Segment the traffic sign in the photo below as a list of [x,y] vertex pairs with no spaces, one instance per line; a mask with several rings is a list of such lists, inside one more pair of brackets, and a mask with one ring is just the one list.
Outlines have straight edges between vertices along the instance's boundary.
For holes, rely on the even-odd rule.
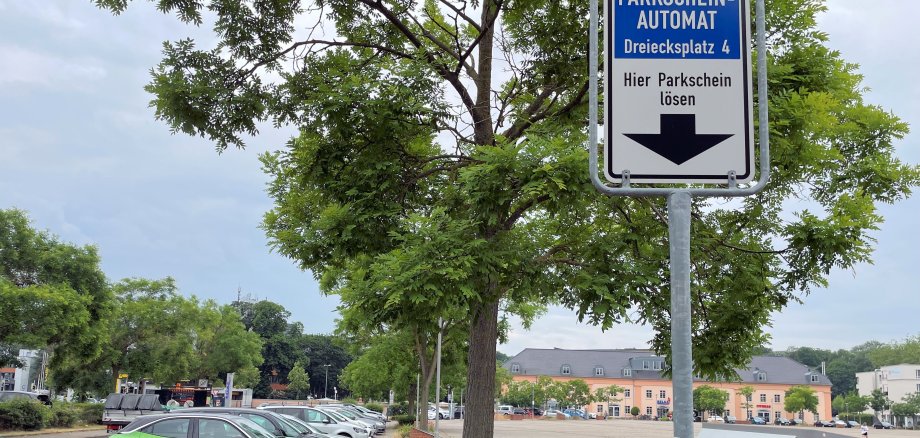
[[625,178],[634,183],[726,183],[733,172],[737,182],[750,182],[754,175],[753,110],[750,59],[748,0],[606,0],[606,23],[605,176],[612,182],[623,183]]

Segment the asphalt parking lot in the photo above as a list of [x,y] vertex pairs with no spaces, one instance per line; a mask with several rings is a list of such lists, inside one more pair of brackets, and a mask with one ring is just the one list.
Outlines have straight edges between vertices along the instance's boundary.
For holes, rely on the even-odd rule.
[[[673,438],[673,424],[668,422],[617,420],[611,421],[595,421],[524,420],[520,421],[495,421],[495,438],[557,438],[561,437],[636,438]],[[878,430],[872,429],[869,434],[869,438],[920,438],[920,430]],[[441,438],[461,438],[463,421],[457,420],[440,421]],[[829,429],[823,430],[829,436],[860,437],[858,429]],[[793,428],[764,426],[747,426],[751,432],[766,432],[770,430],[794,431],[796,429],[814,429],[803,426]],[[699,423],[694,423],[694,434],[698,436],[703,426]]]

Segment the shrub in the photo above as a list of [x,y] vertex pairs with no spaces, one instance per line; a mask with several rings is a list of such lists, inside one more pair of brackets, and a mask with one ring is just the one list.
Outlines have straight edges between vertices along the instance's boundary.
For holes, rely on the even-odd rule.
[[74,406],[76,408],[78,415],[78,422],[82,424],[96,424],[101,423],[102,416],[104,411],[104,404],[100,403],[75,403]]
[[370,410],[382,413],[384,408],[382,404],[376,403],[368,403],[364,405],[365,408]]
[[414,424],[415,420],[415,415],[404,414],[402,415],[397,415],[393,417],[394,420],[398,422],[399,425],[410,425]]
[[59,402],[54,404],[50,409],[50,419],[49,417],[48,425],[52,427],[71,427],[80,419],[80,414],[77,407],[70,403]]
[[395,404],[389,405],[387,409],[387,416],[394,417],[400,415],[404,415],[409,414],[408,403],[396,403]]
[[399,438],[408,438],[410,435],[413,428],[413,426],[411,425],[403,425],[397,430],[396,435]]
[[18,399],[7,402],[0,403],[0,429],[40,430],[47,425],[50,415],[50,411],[47,407],[36,401],[25,399]]
[[339,402],[341,402],[345,404],[358,404],[357,400],[352,397],[348,397],[343,399]]

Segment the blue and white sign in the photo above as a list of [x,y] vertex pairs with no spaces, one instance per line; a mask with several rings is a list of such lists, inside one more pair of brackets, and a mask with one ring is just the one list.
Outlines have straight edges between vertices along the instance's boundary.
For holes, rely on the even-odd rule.
[[738,182],[751,182],[754,173],[753,122],[748,0],[606,0],[605,173],[609,180],[621,184],[626,174],[633,183],[726,183],[732,171]]

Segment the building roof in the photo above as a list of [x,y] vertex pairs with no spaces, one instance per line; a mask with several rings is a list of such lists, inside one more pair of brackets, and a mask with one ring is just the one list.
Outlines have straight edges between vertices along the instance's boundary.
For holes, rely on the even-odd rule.
[[[646,380],[670,380],[662,376],[661,371],[652,369],[637,369],[635,361],[631,367],[630,359],[647,359],[663,361],[663,357],[658,356],[651,350],[627,349],[574,350],[556,348],[552,349],[535,349],[528,348],[508,360],[503,367],[513,372],[512,365],[516,365],[519,371],[512,374],[528,375],[562,376],[562,365],[568,365],[571,373],[564,376],[584,378],[599,377],[594,373],[597,367],[603,368],[604,377],[613,378],[624,378],[623,369],[631,369],[629,379]],[[819,372],[811,370],[805,365],[786,357],[772,356],[754,356],[746,369],[735,369],[741,380],[746,383],[761,383],[831,385],[830,380]],[[754,375],[760,371],[766,375],[760,380]],[[810,375],[817,375],[817,382],[811,382]]]

